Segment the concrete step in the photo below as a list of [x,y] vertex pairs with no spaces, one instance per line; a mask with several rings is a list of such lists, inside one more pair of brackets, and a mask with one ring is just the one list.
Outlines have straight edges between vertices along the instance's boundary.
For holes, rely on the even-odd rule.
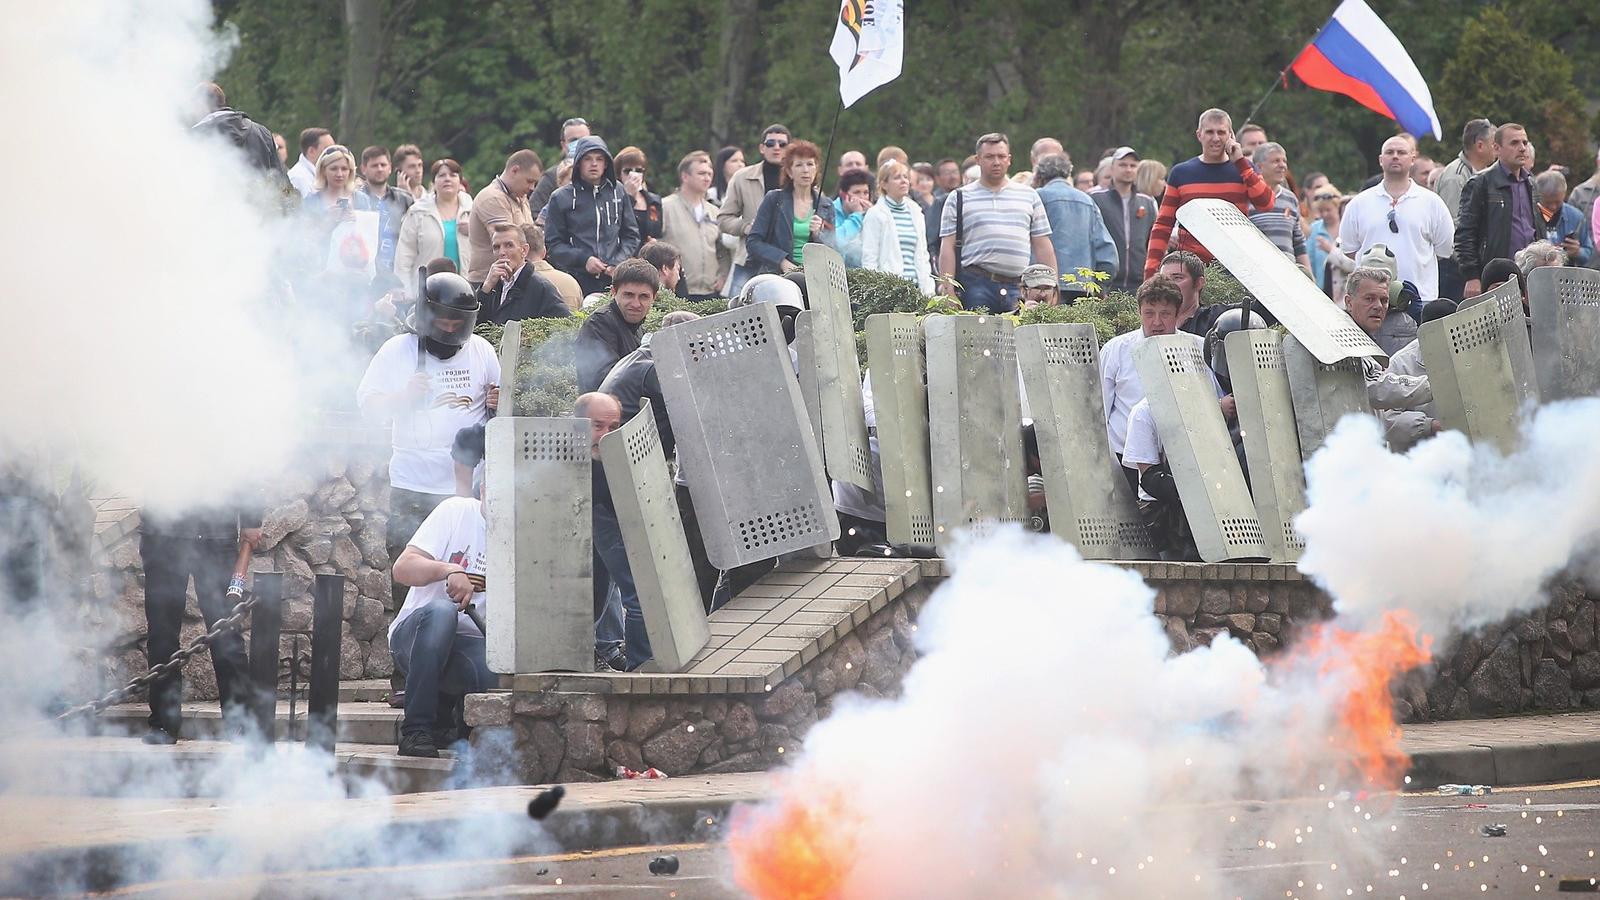
[[[353,702],[385,702],[392,688],[388,679],[361,679],[340,682],[339,699],[340,703]],[[286,690],[280,690],[280,697],[286,699]]]
[[[340,702],[337,710],[338,726],[336,740],[341,743],[396,745],[403,711],[379,702]],[[182,738],[212,739],[222,737],[220,708],[217,700],[182,703]],[[126,703],[107,708],[99,718],[109,731],[140,735],[146,730],[149,707],[144,703]],[[305,734],[307,707],[303,697],[296,707],[295,722],[289,723],[290,703],[282,699],[277,703],[275,740],[304,740]]]

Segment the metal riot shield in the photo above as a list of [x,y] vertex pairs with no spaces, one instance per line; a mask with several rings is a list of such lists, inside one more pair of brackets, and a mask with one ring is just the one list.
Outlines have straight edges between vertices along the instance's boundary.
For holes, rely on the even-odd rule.
[[1373,414],[1360,359],[1349,358],[1330,364],[1322,362],[1291,334],[1284,338],[1282,345],[1302,460],[1309,460],[1341,418],[1348,414]]
[[885,493],[886,530],[890,543],[934,545],[935,537],[931,491],[928,401],[922,328],[916,316],[907,312],[870,315],[866,320],[869,372]]
[[1304,548],[1304,541],[1293,526],[1294,519],[1305,507],[1305,478],[1281,336],[1271,329],[1238,330],[1226,336],[1224,343],[1242,440],[1245,448],[1251,494],[1263,532],[1264,541],[1274,562],[1296,562]]
[[486,653],[490,670],[503,674],[549,671],[594,671],[594,626],[592,584],[591,426],[587,419],[516,417],[493,418],[486,427],[485,509],[488,531],[486,590],[491,599],[486,610]]
[[601,440],[600,451],[655,662],[666,672],[680,671],[709,641],[710,633],[674,491],[649,399],[643,399],[638,413],[627,423]]
[[1533,400],[1519,381],[1513,365],[1501,306],[1491,300],[1465,307],[1448,316],[1424,324],[1419,330],[1420,347],[1440,421],[1446,427],[1464,432],[1473,442],[1489,441],[1507,452],[1516,446],[1522,411]]
[[500,396],[496,416],[515,416],[515,406],[517,382],[517,370],[521,353],[521,320],[512,320],[505,324],[498,350],[498,356],[501,372]]
[[1179,334],[1148,337],[1134,351],[1134,360],[1199,553],[1207,561],[1269,558],[1263,532],[1232,443],[1199,342],[1191,335]]
[[762,302],[658,330],[652,341],[660,382],[677,443],[680,464],[692,498],[710,562],[723,570],[815,546],[838,538],[839,524],[776,309]]
[[1198,199],[1186,203],[1178,210],[1178,224],[1192,235],[1322,363],[1328,364],[1352,357],[1385,357],[1380,347],[1307,278],[1305,274],[1232,204],[1218,199]]
[[935,542],[941,549],[949,547],[957,530],[971,528],[981,531],[998,522],[1022,522],[1027,515],[1016,357],[1010,318],[990,315],[932,315],[923,320],[927,369]]
[[806,244],[804,258],[807,302],[811,316],[815,368],[822,425],[824,463],[830,477],[870,492],[874,489],[871,454],[864,419],[860,363],[858,358],[844,261],[838,251],[821,243]]
[[813,318],[810,310],[803,310],[795,318],[795,337],[792,347],[796,372],[808,420],[815,442],[819,449],[823,448],[823,430],[819,393],[819,382],[816,361],[816,348],[813,336]]
[[1533,323],[1533,348],[1541,398],[1546,401],[1600,395],[1600,271],[1574,267],[1539,267],[1529,274],[1529,302]]
[[1074,544],[1086,559],[1157,559],[1158,552],[1141,520],[1132,493],[1107,442],[1105,413],[1101,394],[1097,338],[1093,324],[1060,324],[1026,325],[1015,330],[1016,349],[1038,443],[1052,532]]

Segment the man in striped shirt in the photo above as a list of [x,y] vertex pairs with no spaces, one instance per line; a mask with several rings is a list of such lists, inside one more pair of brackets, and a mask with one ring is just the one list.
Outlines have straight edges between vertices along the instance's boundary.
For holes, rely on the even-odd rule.
[[1235,139],[1229,114],[1213,107],[1200,115],[1196,135],[1202,151],[1199,156],[1175,165],[1167,176],[1168,186],[1148,244],[1143,277],[1148,278],[1158,270],[1162,258],[1171,250],[1189,250],[1208,262],[1214,258],[1193,236],[1180,231],[1176,239],[1172,239],[1178,210],[1185,202],[1200,198],[1218,198],[1232,203],[1246,216],[1252,207],[1263,212],[1272,211],[1274,204],[1273,192],[1244,155],[1241,144]]
[[[940,225],[939,273],[941,294],[960,297],[964,308],[1004,312],[1015,310],[1020,297],[1020,276],[1031,262],[1057,266],[1049,221],[1041,200],[1035,189],[1008,180],[1010,160],[1009,139],[1002,133],[989,133],[977,139],[980,179],[952,193],[944,205]],[[960,285],[959,290],[948,280],[952,279]]]

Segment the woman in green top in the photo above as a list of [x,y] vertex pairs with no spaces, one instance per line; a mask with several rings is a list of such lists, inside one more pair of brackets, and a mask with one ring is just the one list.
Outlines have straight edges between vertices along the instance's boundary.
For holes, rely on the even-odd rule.
[[751,263],[759,272],[784,274],[803,266],[803,247],[812,241],[832,245],[833,227],[833,205],[818,194],[817,185],[820,169],[820,152],[815,144],[807,141],[791,141],[786,149],[780,176],[780,188],[766,193],[746,241]]

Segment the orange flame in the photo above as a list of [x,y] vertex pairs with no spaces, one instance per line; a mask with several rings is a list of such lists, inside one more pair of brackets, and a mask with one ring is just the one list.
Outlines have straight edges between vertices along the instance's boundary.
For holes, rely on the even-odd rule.
[[795,788],[792,780],[778,791],[778,798],[763,807],[738,809],[732,819],[728,845],[737,884],[757,900],[835,900],[843,896],[843,886],[849,870],[850,849],[859,820],[837,794],[823,792],[803,793]]
[[1319,672],[1344,682],[1348,689],[1338,706],[1338,731],[1330,736],[1330,743],[1348,758],[1351,765],[1373,786],[1382,790],[1396,786],[1409,764],[1409,757],[1400,747],[1402,731],[1394,719],[1390,683],[1397,677],[1431,660],[1431,637],[1418,634],[1416,619],[1406,611],[1387,611],[1375,630],[1353,631],[1331,625],[1321,625],[1310,635],[1304,653],[1319,661]]

